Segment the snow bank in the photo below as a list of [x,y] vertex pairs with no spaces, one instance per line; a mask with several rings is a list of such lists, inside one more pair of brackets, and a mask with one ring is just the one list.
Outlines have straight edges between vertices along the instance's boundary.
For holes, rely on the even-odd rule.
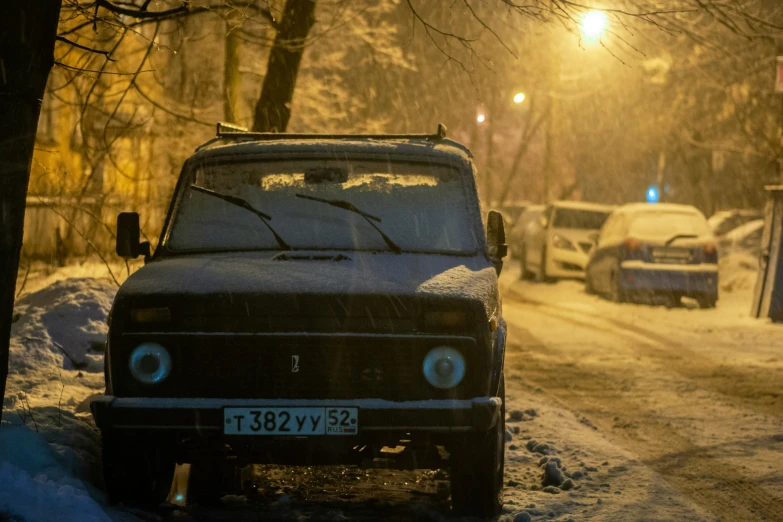
[[719,262],[720,284],[721,291],[726,292],[734,292],[753,288],[757,279],[758,261],[757,257],[748,252],[740,251],[735,251],[721,257]]
[[102,346],[105,341],[107,330],[106,319],[117,287],[105,280],[85,278],[59,281],[48,287],[23,297],[17,303],[15,309],[18,319],[12,326],[13,341],[10,366],[18,372],[35,371],[43,364],[56,366],[66,369],[80,369],[90,372],[103,372]]
[[11,520],[17,518],[28,521],[78,520],[87,522],[111,520],[98,503],[91,497],[87,486],[68,469],[67,462],[54,446],[48,444],[44,435],[36,432],[29,426],[19,423],[3,422],[0,432],[0,512],[8,515]]
[[107,331],[106,319],[117,287],[107,280],[91,278],[61,280],[19,299],[14,310],[10,351],[9,375],[0,432],[0,514],[26,521],[72,520],[89,521],[111,520],[100,504],[103,495],[91,484],[100,482],[99,437],[89,412],[89,401],[104,390],[103,365],[103,347]]

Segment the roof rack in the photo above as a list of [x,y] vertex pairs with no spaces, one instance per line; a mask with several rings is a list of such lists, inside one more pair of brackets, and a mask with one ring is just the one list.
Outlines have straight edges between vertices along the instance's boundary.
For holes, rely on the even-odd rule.
[[216,137],[220,139],[242,138],[267,141],[296,139],[300,140],[315,139],[365,139],[388,140],[399,140],[420,139],[434,141],[446,138],[446,126],[438,123],[437,134],[305,134],[283,133],[261,132],[252,132],[245,128],[222,122],[217,122]]

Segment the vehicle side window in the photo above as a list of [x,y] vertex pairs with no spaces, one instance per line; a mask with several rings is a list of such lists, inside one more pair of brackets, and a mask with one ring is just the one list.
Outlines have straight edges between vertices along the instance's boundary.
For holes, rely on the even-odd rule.
[[614,227],[617,220],[617,216],[612,213],[601,228],[599,232],[599,236],[598,241],[599,244],[606,241],[606,238],[611,235]]
[[620,214],[612,214],[602,229],[600,240],[601,243],[614,242],[620,242],[624,233],[626,220],[624,215]]

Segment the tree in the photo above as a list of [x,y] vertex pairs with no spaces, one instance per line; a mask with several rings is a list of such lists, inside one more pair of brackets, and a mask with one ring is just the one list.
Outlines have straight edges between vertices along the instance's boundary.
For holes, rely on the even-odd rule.
[[0,64],[2,71],[0,78],[0,209],[0,289],[0,390],[4,398],[8,366],[9,341],[13,310],[16,277],[22,245],[26,193],[41,105],[48,76],[54,62],[54,51],[56,32],[61,4],[61,0],[43,0],[31,2],[22,0],[9,0],[3,4],[3,15],[0,19]]

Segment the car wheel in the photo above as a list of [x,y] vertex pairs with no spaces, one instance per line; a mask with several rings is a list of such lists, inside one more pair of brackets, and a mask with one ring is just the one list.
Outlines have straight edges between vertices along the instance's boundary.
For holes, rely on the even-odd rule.
[[704,296],[700,296],[696,298],[700,308],[705,309],[710,309],[716,307],[718,298],[717,295],[708,295]]
[[175,468],[174,451],[173,445],[151,437],[140,436],[136,434],[118,434],[112,431],[104,430],[102,434],[102,462],[105,490],[110,501],[142,506],[156,506],[167,498],[172,482]]
[[218,505],[222,497],[227,494],[242,494],[244,471],[249,471],[249,469],[237,467],[233,461],[221,458],[216,459],[207,459],[191,463],[188,481],[187,500],[189,505],[197,504],[202,505]]
[[536,274],[536,280],[539,282],[546,282],[550,280],[549,276],[547,275],[546,268],[546,247],[542,251],[540,260],[538,270]]
[[615,302],[620,303],[626,302],[628,299],[627,293],[622,287],[620,281],[620,273],[618,269],[617,271],[613,272],[611,276],[611,286],[610,299]]
[[589,271],[586,270],[585,275],[585,292],[589,295],[595,295],[596,291]]
[[523,248],[520,252],[520,280],[532,280],[536,275],[528,269],[527,266],[526,256],[526,252]]
[[504,379],[502,375],[498,395],[503,401],[498,419],[494,427],[487,431],[470,435],[454,448],[450,460],[450,472],[452,507],[454,512],[460,515],[484,518],[494,517],[500,513],[503,505],[504,454],[505,446],[505,398]]

